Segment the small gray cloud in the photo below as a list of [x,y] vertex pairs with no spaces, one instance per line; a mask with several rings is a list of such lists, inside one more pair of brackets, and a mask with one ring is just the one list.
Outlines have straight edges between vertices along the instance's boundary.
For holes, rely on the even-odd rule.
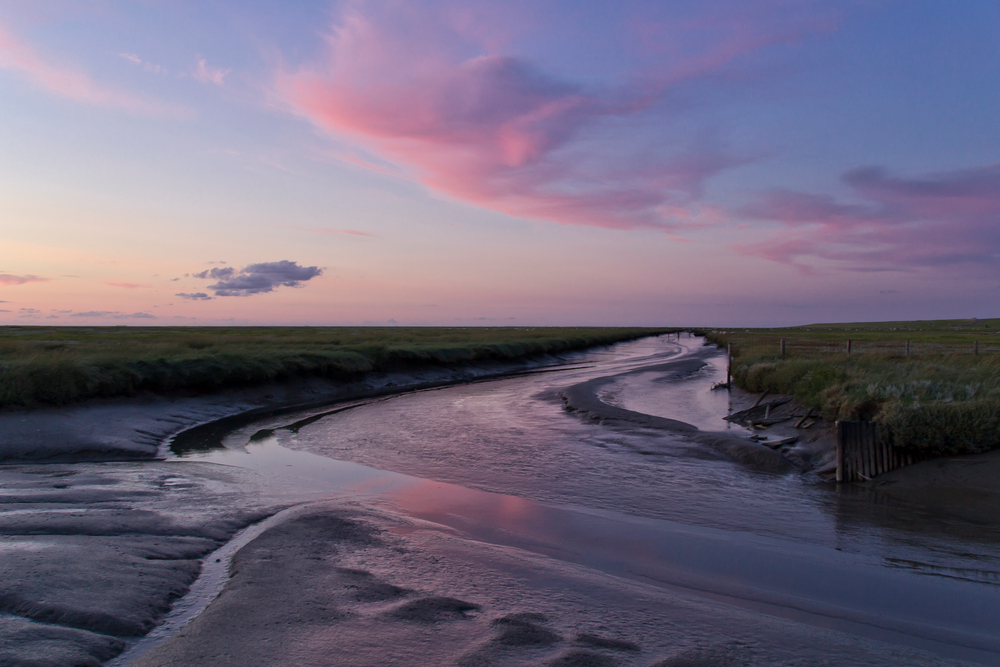
[[110,315],[115,314],[115,311],[86,311],[84,312],[77,312],[72,314],[71,316],[76,317],[104,317]]
[[322,274],[322,269],[315,266],[307,267],[299,266],[296,262],[285,260],[280,261],[251,264],[238,271],[232,267],[219,267],[191,275],[196,278],[217,280],[207,288],[213,290],[216,296],[246,296],[270,292],[280,286],[293,287],[300,287],[307,281]]
[[213,298],[204,292],[199,292],[195,293],[177,293],[174,295],[184,299],[191,300],[210,300]]
[[224,267],[220,268],[214,268],[197,273],[191,274],[191,277],[203,279],[227,279],[233,276],[235,269],[231,267]]
[[124,319],[128,318],[139,319],[158,319],[155,315],[143,312],[135,312],[137,313],[116,315],[116,319]]
[[4,309],[0,309],[0,312],[3,312],[8,313],[13,311],[5,309]]

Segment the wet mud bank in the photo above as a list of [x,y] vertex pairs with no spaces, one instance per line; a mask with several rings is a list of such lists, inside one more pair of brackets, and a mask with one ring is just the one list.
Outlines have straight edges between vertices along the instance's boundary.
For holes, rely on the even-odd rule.
[[605,377],[596,378],[565,388],[558,393],[567,411],[575,413],[583,418],[593,420],[620,429],[653,429],[683,436],[689,440],[709,447],[742,464],[761,470],[776,472],[790,471],[795,468],[794,462],[780,453],[751,439],[745,434],[736,435],[723,432],[707,432],[683,421],[639,412],[611,405],[601,399],[600,394],[602,388],[619,380],[628,375],[657,374],[659,381],[668,382],[693,375],[707,365],[703,358],[717,354],[714,350],[696,353],[694,357],[681,359]]
[[840,663],[863,665],[898,664],[942,665],[955,663],[912,648],[893,646],[769,616],[610,575],[529,552],[471,540],[459,530],[390,512],[330,502],[314,504],[245,545],[232,560],[232,577],[221,595],[191,624],[132,663],[138,667],[294,665],[305,667],[433,664],[472,667],[503,665],[660,667],[686,665],[796,664],[804,645],[821,646]]
[[154,628],[202,572],[202,560],[241,529],[275,512],[281,501],[256,492],[254,480],[242,471],[206,464],[153,461],[141,463],[18,465],[0,466],[0,632],[0,664],[12,667],[75,665],[96,667],[120,653],[127,645]]
[[430,366],[389,373],[370,373],[353,382],[333,381],[315,378],[246,389],[229,389],[207,395],[166,397],[154,395],[129,399],[94,400],[67,407],[0,412],[0,464],[12,462],[61,462],[146,460],[164,457],[164,440],[183,431],[188,441],[215,439],[249,421],[339,402],[401,393],[421,389],[445,386],[564,366],[574,355],[570,354],[563,358],[545,356],[510,362],[471,364],[450,368]]

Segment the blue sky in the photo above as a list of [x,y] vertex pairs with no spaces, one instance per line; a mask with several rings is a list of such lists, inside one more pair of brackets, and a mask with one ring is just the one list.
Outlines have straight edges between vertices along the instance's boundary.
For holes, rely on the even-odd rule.
[[[1000,6],[993,2],[505,2],[80,2],[5,2],[0,14],[0,323],[271,324],[646,324],[765,325],[837,320],[994,316],[1000,264],[1000,45]],[[207,277],[215,267],[265,288],[233,293]]]

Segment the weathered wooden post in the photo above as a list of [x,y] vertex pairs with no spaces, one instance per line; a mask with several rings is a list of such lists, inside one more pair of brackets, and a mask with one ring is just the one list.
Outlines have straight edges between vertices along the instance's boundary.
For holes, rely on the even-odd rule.
[[910,340],[908,339],[906,340],[905,351],[905,356],[909,357],[910,351]]
[[786,342],[785,338],[781,338],[780,341],[780,352],[782,357],[784,357],[786,353]]
[[845,468],[844,423],[838,420],[836,423],[836,431],[837,435],[836,444],[836,481],[839,483],[845,481]]
[[848,338],[847,345],[847,354],[851,354],[852,348],[852,341]]
[[730,341],[727,345],[727,390],[731,389],[732,369],[731,371],[732,363],[732,344]]

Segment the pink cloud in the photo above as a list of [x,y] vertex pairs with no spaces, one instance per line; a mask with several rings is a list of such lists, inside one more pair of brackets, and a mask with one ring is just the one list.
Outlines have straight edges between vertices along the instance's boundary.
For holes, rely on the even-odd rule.
[[187,113],[182,109],[141,98],[94,82],[87,74],[72,67],[51,63],[44,59],[32,48],[0,23],[0,69],[18,73],[36,86],[57,96],[92,105],[113,107],[135,112],[156,115],[183,116]]
[[16,275],[0,272],[0,284],[9,285],[19,285],[36,282],[46,282],[50,279],[32,275]]
[[127,289],[134,289],[149,288],[150,286],[146,285],[124,282],[109,281],[103,283],[104,285],[118,288]]
[[314,152],[317,158],[326,161],[334,161],[344,163],[370,171],[391,177],[407,178],[407,173],[386,160],[378,160],[369,155],[363,155],[357,152],[318,150]]
[[867,271],[910,270],[922,267],[979,267],[995,272],[1000,266],[1000,163],[971,168],[909,177],[892,176],[882,168],[866,167],[848,171],[842,178],[854,191],[861,203],[843,204],[828,196],[781,191],[768,192],[758,201],[736,212],[740,217],[783,222],[789,229],[779,236],[754,243],[736,246],[740,251],[795,265],[806,271],[818,260],[832,260],[854,270]]
[[197,66],[193,76],[197,80],[203,83],[211,83],[218,86],[224,86],[224,77],[232,70],[228,68],[214,68],[207,65],[205,59],[199,56]]
[[718,43],[662,66],[657,76],[641,75],[612,90],[593,89],[547,73],[527,60],[492,52],[509,39],[507,35],[493,40],[481,23],[469,34],[462,31],[453,8],[415,6],[411,3],[384,3],[373,9],[368,5],[351,6],[329,36],[327,62],[277,74],[277,90],[293,111],[337,137],[351,139],[381,157],[405,168],[408,175],[432,190],[458,200],[517,217],[618,229],[650,228],[668,230],[690,224],[702,215],[695,203],[707,178],[741,161],[708,146],[662,158],[628,122],[653,112],[666,89],[679,81],[704,74],[761,45],[792,38],[784,31],[773,34],[767,30],[734,46],[721,36]]

